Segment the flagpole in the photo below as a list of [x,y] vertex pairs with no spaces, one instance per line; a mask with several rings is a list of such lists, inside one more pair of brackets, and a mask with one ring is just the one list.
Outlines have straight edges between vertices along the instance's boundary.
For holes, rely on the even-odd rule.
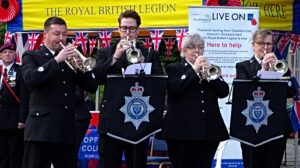
[[299,141],[298,134],[298,130],[295,134],[294,145],[295,146],[294,151],[294,167],[297,168],[298,167],[297,164],[298,150],[298,139]]

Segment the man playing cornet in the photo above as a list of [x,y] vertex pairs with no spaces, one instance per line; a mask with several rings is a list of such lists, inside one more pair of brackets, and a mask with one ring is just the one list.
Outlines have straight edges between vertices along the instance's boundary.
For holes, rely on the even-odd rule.
[[[101,168],[114,168],[121,167],[123,151],[125,154],[126,162],[128,167],[135,168],[146,168],[146,163],[148,142],[148,138],[135,145],[111,137],[107,135],[107,122],[109,122],[109,118],[112,114],[110,110],[106,110],[106,95],[110,94],[106,87],[107,75],[121,75],[123,69],[124,71],[129,64],[144,62],[152,63],[151,74],[162,74],[163,72],[157,52],[152,49],[147,49],[137,43],[136,46],[141,52],[141,58],[136,62],[136,58],[131,59],[131,56],[127,57],[127,51],[135,44],[131,44],[131,41],[135,41],[138,36],[139,28],[141,21],[139,14],[133,10],[127,10],[120,14],[118,20],[119,26],[118,30],[121,39],[117,45],[101,49],[97,53],[97,64],[95,69],[95,73],[99,82],[104,85],[105,83],[104,96],[101,103],[101,115],[99,128],[100,134],[99,155],[100,153],[100,164]],[[115,100],[119,102],[123,100]],[[117,126],[119,123],[115,123]]]
[[60,43],[65,43],[67,36],[67,27],[66,23],[62,18],[56,17],[49,17],[44,24],[44,28],[45,44],[35,51],[26,51],[23,55],[22,76],[30,88],[29,113],[26,122],[24,137],[25,142],[24,155],[22,166],[24,168],[41,168],[45,167],[51,163],[56,167],[73,168],[77,167],[77,150],[75,147],[75,124],[74,120],[75,112],[75,87],[77,86],[90,92],[95,92],[97,89],[97,82],[94,75],[90,72],[85,73],[78,71],[75,73],[64,61],[73,56],[79,65],[81,62],[73,46],[68,45],[63,48]]

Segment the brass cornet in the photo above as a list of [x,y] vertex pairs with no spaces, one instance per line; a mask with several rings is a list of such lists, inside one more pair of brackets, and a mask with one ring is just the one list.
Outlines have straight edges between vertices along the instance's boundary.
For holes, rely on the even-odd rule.
[[202,78],[207,80],[208,81],[215,80],[219,78],[221,74],[221,70],[219,66],[211,64],[210,65],[207,70],[203,73]]
[[[136,48],[136,40],[129,41],[129,38],[127,35],[127,42],[128,40],[130,44],[130,49],[129,47],[126,51],[126,57],[128,61],[128,62],[132,63],[132,64],[141,62],[142,60],[142,54],[140,49]],[[128,46],[124,46],[122,47],[126,47]]]
[[[75,50],[75,51],[78,55],[79,57],[82,61],[82,65],[79,65],[76,61],[74,57],[71,58],[74,60],[68,61],[70,60],[65,60],[65,62],[72,70],[76,71],[77,69],[83,72],[87,72],[92,70],[95,66],[96,64],[96,60],[92,57],[88,57],[88,58],[84,56],[76,49]],[[60,45],[63,47],[61,48],[65,48],[65,47],[60,41]]]
[[[218,79],[221,75],[221,70],[219,66],[213,64],[207,63],[209,64],[209,68],[208,66],[207,70],[205,70],[203,69],[201,74],[200,72],[200,78],[203,80],[207,80],[209,83],[209,81]],[[196,59],[198,56],[199,55],[196,55]]]
[[285,61],[276,59],[272,64],[271,62],[270,70],[276,72],[280,72],[284,74],[288,71],[288,65]]

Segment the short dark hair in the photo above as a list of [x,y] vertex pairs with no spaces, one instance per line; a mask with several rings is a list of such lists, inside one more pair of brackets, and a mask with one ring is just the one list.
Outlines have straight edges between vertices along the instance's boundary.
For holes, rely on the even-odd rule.
[[50,17],[45,21],[44,26],[44,30],[47,31],[50,26],[55,24],[59,25],[63,25],[67,26],[67,25],[64,19],[63,19],[59,17],[53,16],[55,17]]
[[121,24],[121,20],[124,18],[131,18],[135,19],[137,23],[137,27],[139,27],[141,23],[141,19],[139,15],[136,11],[132,10],[127,10],[123,12],[122,12],[118,18],[119,25]]

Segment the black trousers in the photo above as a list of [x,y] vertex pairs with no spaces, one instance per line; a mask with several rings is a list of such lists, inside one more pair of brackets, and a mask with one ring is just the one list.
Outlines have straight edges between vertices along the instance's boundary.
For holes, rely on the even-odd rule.
[[99,145],[100,165],[101,168],[120,168],[122,163],[122,156],[124,151],[125,153],[125,157],[127,165],[127,168],[146,168],[147,154],[147,150],[149,142],[149,138],[143,141],[136,145],[131,144],[126,142],[115,139],[110,137],[105,134],[101,134],[100,137]]
[[241,143],[242,152],[244,165],[245,168],[280,168],[284,152],[286,148],[287,137],[282,137],[284,138],[277,139],[257,147],[254,147]]
[[174,168],[211,168],[213,159],[216,151],[218,147],[219,143],[218,141],[205,141],[179,140],[167,140],[168,149],[170,161],[171,161]]
[[77,120],[75,121],[76,137],[76,150],[79,151],[79,148],[83,139],[85,136],[87,130],[89,126],[90,121],[89,117],[88,119],[81,120]]
[[25,141],[24,150],[24,155],[22,164],[22,168],[44,168],[49,166],[49,163],[52,163],[55,168],[76,168],[77,166],[77,155],[75,147],[75,144],[59,143],[39,142],[29,141]]
[[0,168],[20,168],[21,166],[23,154],[24,143],[23,138],[24,134],[24,130],[23,129],[19,129],[5,130],[0,129]]

